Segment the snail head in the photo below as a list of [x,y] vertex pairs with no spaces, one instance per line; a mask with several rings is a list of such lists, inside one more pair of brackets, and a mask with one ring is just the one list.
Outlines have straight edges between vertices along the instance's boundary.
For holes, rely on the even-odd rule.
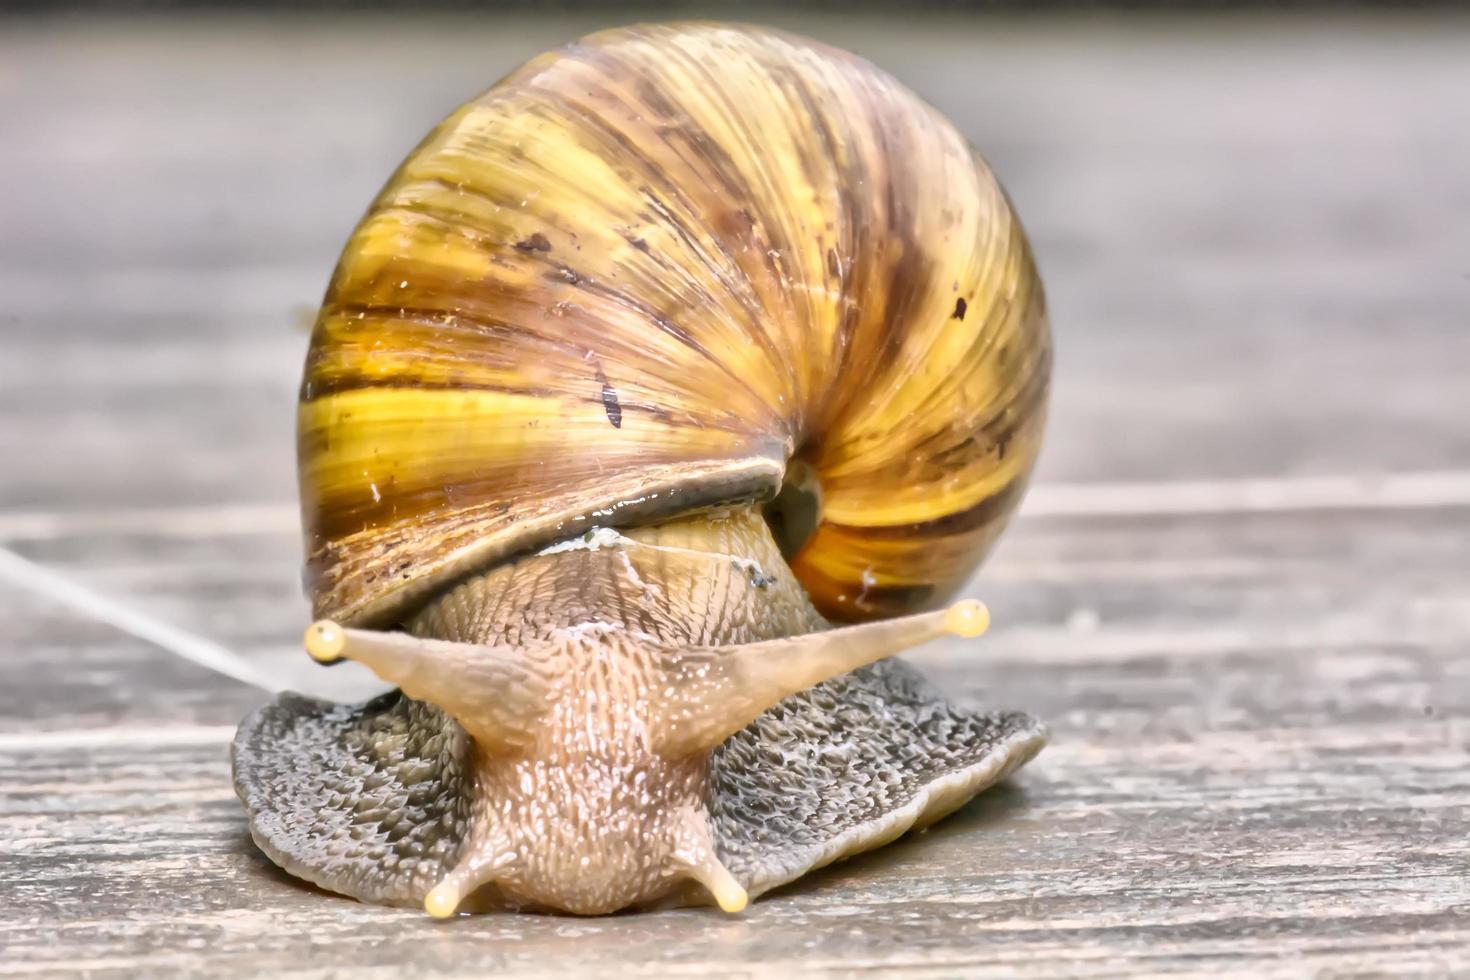
[[522,646],[469,643],[349,628],[325,619],[307,628],[305,646],[319,662],[357,661],[413,698],[436,706],[460,724],[472,740],[476,811],[456,865],[424,898],[428,913],[450,916],[481,886],[495,884],[524,903],[552,905],[587,914],[610,911],[666,893],[678,878],[699,882],[725,911],[740,911],[747,894],[720,862],[709,831],[702,794],[709,753],[778,702],[801,690],[943,635],[978,636],[989,625],[986,607],[970,599],[942,611],[758,642],[683,648],[625,628],[593,625],[561,630],[544,641]]

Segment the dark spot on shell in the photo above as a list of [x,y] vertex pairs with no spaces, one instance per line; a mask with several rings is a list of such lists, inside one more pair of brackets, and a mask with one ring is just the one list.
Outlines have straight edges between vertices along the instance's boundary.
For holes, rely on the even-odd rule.
[[956,299],[956,304],[951,317],[958,320],[963,320],[967,311],[967,303],[963,297]]
[[524,252],[539,252],[546,253],[551,251],[552,247],[548,239],[542,233],[536,232],[528,239],[517,242],[515,248]]
[[608,418],[614,428],[620,428],[622,420],[622,411],[616,391],[608,381],[603,380],[601,391],[601,399]]
[[636,249],[648,255],[651,251],[649,246],[643,238],[635,237],[628,239],[630,244]]

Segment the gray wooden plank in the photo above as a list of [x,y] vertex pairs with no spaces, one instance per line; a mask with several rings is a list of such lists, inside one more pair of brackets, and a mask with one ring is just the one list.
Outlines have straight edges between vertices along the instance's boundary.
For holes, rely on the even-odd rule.
[[0,735],[24,740],[26,735],[91,730],[104,740],[113,728],[161,728],[233,725],[252,707],[265,699],[267,693],[206,669],[43,598],[22,593],[9,596],[0,625],[0,644],[5,660],[0,676]]
[[[69,309],[28,316],[22,326],[6,329],[7,353],[0,361],[0,419],[0,447],[12,463],[0,488],[0,506],[30,509],[64,507],[158,507],[186,503],[285,500],[295,494],[295,397],[308,334],[291,315],[289,295],[279,299],[281,310],[222,317],[208,308],[212,295],[201,290],[188,299],[194,308],[168,314],[118,311],[105,296],[85,299]],[[245,275],[224,278],[238,289],[251,283]],[[172,289],[166,276],[154,290]]]
[[[0,905],[0,942],[26,970],[223,974],[504,970],[512,975],[624,965],[667,975],[743,975],[740,971],[894,969],[925,974],[1268,971],[1288,956],[1293,969],[1436,969],[1469,962],[1470,670],[1462,638],[1438,643],[1283,642],[1324,615],[1374,599],[1376,617],[1391,626],[1419,601],[1452,603],[1467,592],[1463,510],[1022,521],[977,587],[998,609],[990,640],[914,656],[944,688],[965,700],[1031,707],[1054,725],[1054,743],[1010,785],[929,834],[765,899],[738,921],[692,911],[588,921],[512,916],[456,924],[451,933],[409,914],[362,907],[297,887],[252,850],[229,781],[222,734],[151,746],[147,732],[28,749],[11,741],[0,750],[0,852],[10,887]],[[163,612],[240,605],[264,611],[286,595],[295,559],[290,537],[130,534],[21,541],[28,555]],[[203,677],[198,692],[167,690],[98,627],[81,630],[101,652],[88,665],[107,691],[131,692],[129,725],[229,725],[244,708]],[[19,672],[21,705],[43,703],[59,676],[38,669],[77,624],[41,623],[37,667]],[[61,687],[61,707],[77,726],[108,723],[81,695]],[[1232,612],[1263,630],[1255,636],[1218,635]],[[1079,602],[1102,611],[1079,627]],[[1165,590],[1189,601],[1148,601]]]
[[10,954],[0,971],[137,971],[229,975],[244,971],[300,975],[500,972],[527,976],[559,971],[637,969],[649,975],[766,975],[800,967],[817,973],[902,968],[922,975],[1236,971],[1450,969],[1470,952],[1465,864],[1470,857],[1470,793],[1463,749],[1447,756],[1443,749],[1464,735],[1447,720],[1422,715],[1401,725],[1283,725],[1233,733],[1103,732],[1063,720],[1056,743],[1023,775],[933,831],[764,898],[738,919],[705,909],[586,920],[502,915],[439,924],[410,912],[371,908],[302,888],[269,866],[249,845],[225,773],[224,746],[127,747],[0,756],[0,780],[20,788],[0,801],[0,840],[9,885],[0,941]]
[[1102,658],[1112,655],[1201,652],[1262,644],[1301,647],[1338,642],[1442,643],[1470,636],[1470,524],[1465,507],[1387,511],[1330,510],[1318,512],[1119,517],[1107,516],[1020,520],[1006,534],[995,554],[970,584],[968,592],[992,605],[996,624],[994,643],[1008,655],[1065,658],[1067,648],[1075,659]]

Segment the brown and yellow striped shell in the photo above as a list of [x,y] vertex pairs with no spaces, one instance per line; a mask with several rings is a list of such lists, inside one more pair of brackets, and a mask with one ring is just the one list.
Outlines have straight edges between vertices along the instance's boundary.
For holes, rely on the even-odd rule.
[[299,402],[299,460],[310,586],[317,614],[363,625],[383,624],[453,578],[595,526],[655,523],[704,506],[774,496],[795,459],[820,483],[820,523],[790,564],[823,614],[852,621],[937,604],[975,568],[1018,500],[1039,448],[1051,358],[1043,295],[1024,234],[995,178],[950,124],[893,78],[854,56],[786,34],[711,23],[609,30],[533,60],[440,123],[392,177],[348,242],[315,326]]

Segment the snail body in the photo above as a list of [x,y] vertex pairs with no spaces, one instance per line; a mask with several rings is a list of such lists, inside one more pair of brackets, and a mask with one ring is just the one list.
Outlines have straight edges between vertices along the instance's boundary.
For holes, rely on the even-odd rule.
[[285,695],[244,721],[234,748],[236,783],[260,847],[290,872],[366,901],[422,905],[434,915],[495,903],[593,913],[665,902],[710,900],[733,912],[750,896],[943,815],[1038,751],[1045,731],[1022,713],[974,714],[948,705],[891,654],[928,638],[983,631],[986,614],[973,602],[930,613],[973,571],[1018,501],[1039,447],[1051,357],[1043,299],[1026,240],[994,178],[950,125],[894,80],[852,56],[780,33],[700,23],[607,31],[530,62],[438,126],[390,180],[346,246],[314,331],[302,386],[299,451],[309,587],[318,616],[306,644],[318,660],[358,659],[400,690],[360,706],[340,706]]

